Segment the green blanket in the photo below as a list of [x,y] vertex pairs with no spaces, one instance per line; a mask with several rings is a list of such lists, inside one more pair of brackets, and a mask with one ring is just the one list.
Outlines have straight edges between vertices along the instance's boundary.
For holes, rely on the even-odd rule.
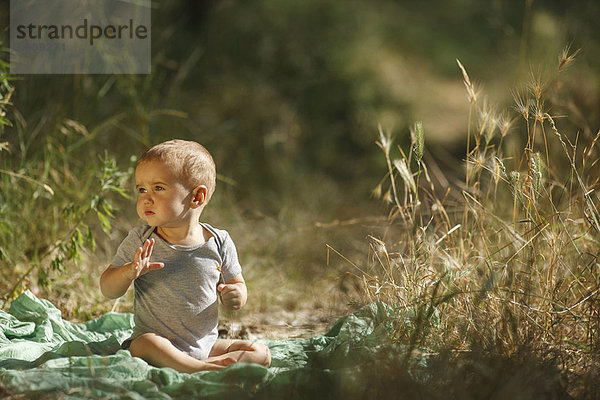
[[336,398],[354,393],[363,384],[357,381],[358,369],[366,365],[373,366],[372,361],[382,346],[386,346],[387,331],[386,318],[389,311],[383,303],[373,303],[337,321],[328,333],[311,338],[261,341],[270,347],[272,354],[272,366],[268,369],[257,365],[237,364],[218,372],[180,373],[168,368],[156,368],[120,349],[120,343],[130,335],[133,323],[132,314],[109,313],[97,319],[81,324],[72,323],[62,319],[60,311],[48,301],[37,298],[27,290],[12,303],[9,312],[0,311],[0,395],[22,393],[29,397],[53,397],[73,399],[100,398],[104,399],[277,398]]

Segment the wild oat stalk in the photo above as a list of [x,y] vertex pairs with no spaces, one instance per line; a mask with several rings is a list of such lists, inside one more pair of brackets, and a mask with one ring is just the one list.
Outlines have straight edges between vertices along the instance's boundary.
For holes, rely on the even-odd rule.
[[[600,272],[597,267],[597,247],[600,240],[600,200],[596,194],[599,181],[587,182],[585,171],[599,162],[596,145],[600,132],[586,147],[580,140],[573,145],[567,135],[560,132],[553,117],[545,111],[545,95],[553,90],[552,82],[544,82],[538,74],[532,75],[529,93],[514,91],[515,109],[522,118],[521,123],[507,111],[497,112],[485,102],[478,104],[476,92],[462,64],[457,60],[467,92],[470,105],[468,117],[465,190],[453,189],[440,200],[433,188],[427,197],[419,196],[418,179],[421,169],[426,170],[422,124],[416,124],[413,130],[412,150],[419,168],[416,182],[407,157],[391,161],[388,150],[392,138],[381,136],[379,145],[384,151],[391,181],[399,176],[410,195],[401,208],[396,195],[396,186],[392,185],[399,212],[408,214],[406,220],[419,223],[415,229],[407,229],[394,219],[387,237],[373,240],[371,260],[363,278],[368,298],[384,300],[396,309],[397,316],[394,338],[398,341],[440,350],[464,350],[486,348],[505,355],[513,354],[524,346],[542,353],[557,349],[564,351],[564,359],[572,362],[600,346],[600,335],[597,320],[600,309]],[[519,137],[527,138],[517,154],[505,144],[505,138],[519,141]],[[566,49],[561,56],[558,71],[563,70],[575,57]],[[476,133],[472,131],[472,115],[479,115]],[[543,151],[535,149],[543,137]],[[555,134],[546,137],[547,127]],[[469,147],[474,134],[475,147]]]
[[[422,122],[419,121],[415,123],[414,127],[411,131],[412,145],[412,151],[415,156],[418,168],[416,182],[416,186],[418,189],[418,186],[422,169],[422,160],[424,155],[425,147],[425,141]],[[415,195],[417,204],[419,201],[419,195],[418,190],[415,190]]]
[[385,157],[388,169],[388,173],[390,178],[391,187],[393,195],[393,200],[397,207],[401,207],[398,197],[396,187],[390,154],[391,149],[392,141],[390,134],[384,134],[381,125],[379,127],[379,141],[375,143],[383,150]]
[[[468,75],[465,68],[460,61],[456,59],[458,65],[461,70],[463,77],[463,82],[467,91],[467,96],[469,103],[469,110],[467,130],[467,135],[466,156],[468,161],[471,152],[470,148],[471,136],[471,121],[473,110],[477,102],[477,92]],[[468,188],[469,184],[469,164],[467,163],[466,170],[465,184]]]

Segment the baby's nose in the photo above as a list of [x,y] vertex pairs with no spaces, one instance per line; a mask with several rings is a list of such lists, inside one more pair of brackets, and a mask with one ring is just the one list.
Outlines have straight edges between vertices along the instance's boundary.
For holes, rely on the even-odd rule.
[[154,201],[149,193],[141,193],[140,196],[139,200],[144,203],[151,203]]

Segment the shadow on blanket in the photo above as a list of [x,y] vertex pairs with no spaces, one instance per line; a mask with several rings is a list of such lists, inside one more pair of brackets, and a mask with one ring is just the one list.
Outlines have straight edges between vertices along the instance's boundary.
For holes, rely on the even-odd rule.
[[131,314],[109,313],[95,320],[77,324],[63,320],[59,310],[46,300],[36,298],[31,292],[26,291],[12,303],[9,312],[0,311],[0,395],[23,393],[34,396],[50,394],[71,398],[165,399],[182,398],[286,398],[356,398],[359,393],[364,393],[365,382],[360,382],[361,368],[374,368],[378,357],[383,353],[388,357],[393,346],[399,355],[402,351],[388,343],[388,309],[383,303],[373,303],[337,321],[328,333],[311,338],[260,341],[270,346],[272,354],[272,367],[268,369],[257,365],[237,364],[218,372],[201,372],[193,374],[182,374],[168,368],[159,369],[150,366],[141,359],[131,357],[128,351],[120,350],[120,344],[132,331],[133,319]]

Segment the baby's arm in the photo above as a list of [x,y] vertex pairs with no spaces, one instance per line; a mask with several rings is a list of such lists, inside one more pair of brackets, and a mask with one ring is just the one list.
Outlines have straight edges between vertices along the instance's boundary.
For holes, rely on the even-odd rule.
[[220,283],[217,287],[217,289],[220,294],[223,305],[232,310],[239,310],[246,304],[247,298],[247,288],[243,277],[241,274],[224,283]]
[[149,239],[144,242],[143,246],[138,249],[132,262],[119,266],[115,266],[111,265],[105,270],[100,279],[100,287],[103,294],[107,297],[113,299],[123,296],[133,281],[140,276],[152,270],[160,269],[164,267],[164,263],[150,262],[150,258],[154,243],[154,239]]

